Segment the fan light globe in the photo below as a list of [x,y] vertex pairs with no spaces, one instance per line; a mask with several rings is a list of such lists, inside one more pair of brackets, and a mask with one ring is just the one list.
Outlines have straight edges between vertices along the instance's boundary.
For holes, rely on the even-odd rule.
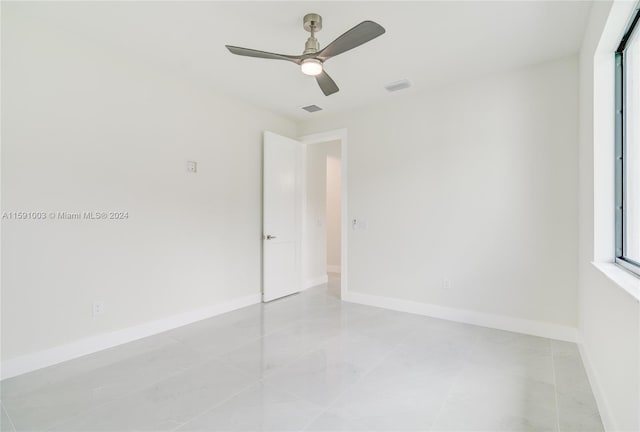
[[301,70],[304,74],[312,76],[316,76],[323,72],[323,68],[322,64],[319,60],[310,58],[311,59],[306,59],[302,61],[301,66]]

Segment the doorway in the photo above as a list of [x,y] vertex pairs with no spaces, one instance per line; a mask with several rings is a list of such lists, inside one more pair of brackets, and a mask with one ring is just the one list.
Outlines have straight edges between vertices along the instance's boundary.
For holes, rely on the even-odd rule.
[[341,248],[341,172],[340,141],[335,141],[326,144],[327,152],[325,161],[326,168],[325,187],[326,253],[326,270],[328,277],[327,287],[330,295],[340,298]]
[[315,287],[337,298],[343,298],[346,291],[346,233],[345,226],[347,225],[345,160],[346,152],[346,129],[326,133],[307,136],[300,138],[305,147],[304,178],[303,233],[303,281],[305,289]]

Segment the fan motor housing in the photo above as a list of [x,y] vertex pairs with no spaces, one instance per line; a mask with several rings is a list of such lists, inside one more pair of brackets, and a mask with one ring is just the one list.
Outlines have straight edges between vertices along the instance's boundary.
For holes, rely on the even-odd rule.
[[313,13],[309,13],[304,16],[303,21],[303,25],[304,29],[308,32],[316,32],[322,30],[322,18],[319,14]]

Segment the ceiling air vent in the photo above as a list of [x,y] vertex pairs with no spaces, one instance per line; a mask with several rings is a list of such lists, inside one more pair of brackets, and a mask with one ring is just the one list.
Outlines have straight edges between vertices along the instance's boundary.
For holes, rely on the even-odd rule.
[[322,109],[322,108],[316,105],[308,105],[310,106],[306,106],[302,107],[302,109],[310,113],[311,113],[323,110]]
[[386,85],[385,84],[385,89],[390,92],[395,92],[404,89],[408,88],[412,85],[411,84],[406,78],[402,80],[390,83]]

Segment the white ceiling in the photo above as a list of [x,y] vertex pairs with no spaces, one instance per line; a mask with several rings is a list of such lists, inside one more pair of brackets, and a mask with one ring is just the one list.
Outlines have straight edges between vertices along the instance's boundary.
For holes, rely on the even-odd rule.
[[[578,1],[488,2],[400,2],[338,2],[316,1],[279,2],[177,2],[84,2],[24,4],[32,17],[146,62],[201,82],[219,91],[297,118],[315,116],[299,109],[302,105],[317,104],[331,113],[395,97],[384,90],[384,84],[406,78],[413,82],[413,88],[401,92],[416,92],[448,82],[549,60],[577,52],[580,47],[591,3]],[[324,28],[317,36],[322,47],[362,20],[374,20],[387,29],[386,34],[360,47],[329,60],[325,66],[340,88],[339,93],[325,98],[314,79],[303,75],[295,64],[281,61],[246,58],[230,54],[223,45],[228,44],[287,54],[301,54],[308,34],[302,29],[302,16],[311,11],[322,15]]]

